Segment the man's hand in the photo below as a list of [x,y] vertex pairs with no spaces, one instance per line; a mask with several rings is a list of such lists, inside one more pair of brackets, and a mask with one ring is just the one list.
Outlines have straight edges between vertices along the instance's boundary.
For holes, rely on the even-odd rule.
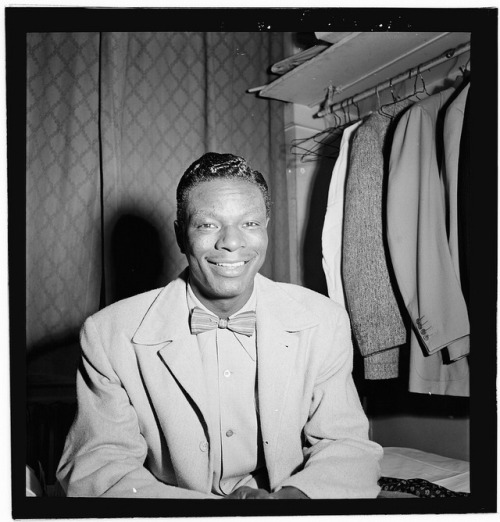
[[241,486],[232,492],[232,493],[225,497],[227,499],[265,499],[270,498],[269,492],[263,489],[258,489],[252,488],[248,486]]
[[309,497],[300,490],[294,487],[290,486],[283,487],[282,489],[277,492],[271,494],[263,489],[257,489],[246,486],[241,486],[234,491],[229,495],[224,498],[229,499],[309,499]]
[[286,486],[276,492],[270,494],[268,498],[273,499],[308,499],[310,498],[300,490],[292,486]]

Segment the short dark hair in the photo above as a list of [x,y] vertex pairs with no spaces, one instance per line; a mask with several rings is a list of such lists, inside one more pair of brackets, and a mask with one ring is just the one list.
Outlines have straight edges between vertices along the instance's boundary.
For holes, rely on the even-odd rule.
[[257,185],[261,192],[265,202],[267,218],[270,214],[270,198],[268,186],[264,178],[261,173],[251,168],[244,158],[230,154],[222,154],[211,152],[207,152],[188,167],[179,182],[176,195],[177,199],[177,220],[180,224],[184,224],[184,221],[188,195],[191,189],[203,182],[211,181],[221,179],[236,179],[245,181]]

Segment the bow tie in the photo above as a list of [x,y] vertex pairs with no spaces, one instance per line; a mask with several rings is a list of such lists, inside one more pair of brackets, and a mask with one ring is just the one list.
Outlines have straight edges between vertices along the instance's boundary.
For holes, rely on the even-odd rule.
[[256,316],[255,311],[249,311],[243,312],[231,318],[225,319],[221,319],[204,311],[200,307],[195,307],[192,312],[191,317],[191,333],[196,335],[216,328],[228,329],[234,332],[248,336],[252,336],[255,329]]

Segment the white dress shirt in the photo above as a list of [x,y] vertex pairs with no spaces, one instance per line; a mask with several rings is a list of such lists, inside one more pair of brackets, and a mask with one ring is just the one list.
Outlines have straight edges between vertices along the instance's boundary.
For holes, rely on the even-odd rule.
[[[209,426],[211,459],[213,470],[212,493],[226,495],[242,485],[267,488],[267,472],[265,466],[259,423],[258,409],[256,401],[257,361],[256,332],[250,337],[235,333],[228,329],[216,328],[197,335],[206,382],[210,412]],[[190,311],[195,307],[199,307],[211,315],[217,317],[198,300],[188,282],[187,289],[187,298]],[[245,311],[256,309],[257,298],[255,288],[250,298],[244,306],[233,316]]]
[[343,220],[344,206],[345,184],[347,172],[351,137],[356,129],[362,124],[361,120],[343,130],[339,154],[334,166],[330,183],[325,217],[322,234],[322,262],[327,284],[328,294],[331,299],[345,306],[345,300],[341,273],[342,251]]

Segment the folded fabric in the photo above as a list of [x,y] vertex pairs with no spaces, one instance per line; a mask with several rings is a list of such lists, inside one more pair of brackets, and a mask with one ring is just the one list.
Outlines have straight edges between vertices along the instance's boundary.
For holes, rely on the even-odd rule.
[[409,493],[408,493],[397,491],[391,491],[381,490],[378,495],[377,497],[378,499],[383,498],[414,498],[412,499],[419,498],[414,495]]
[[381,477],[377,483],[381,487],[382,491],[388,491],[406,493],[422,498],[434,498],[457,497],[466,497],[470,495],[470,493],[452,491],[448,489],[420,478],[408,479],[402,479],[391,477]]

